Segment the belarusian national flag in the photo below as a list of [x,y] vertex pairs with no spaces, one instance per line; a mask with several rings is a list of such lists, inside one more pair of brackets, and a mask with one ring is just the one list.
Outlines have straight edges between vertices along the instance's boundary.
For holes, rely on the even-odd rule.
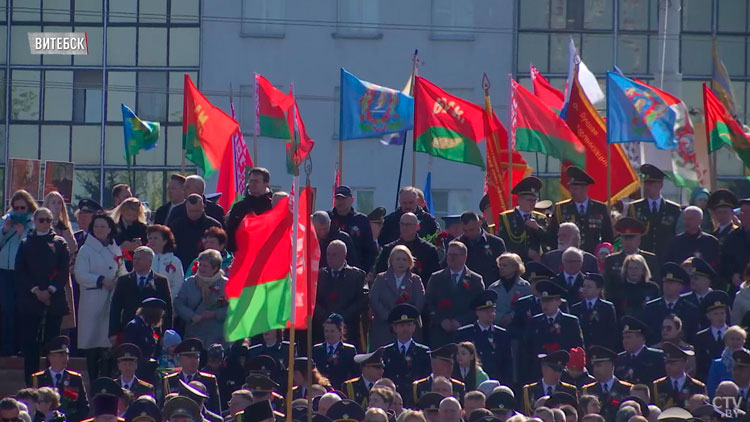
[[565,95],[560,91],[553,87],[545,77],[539,72],[535,66],[530,65],[530,72],[534,93],[541,101],[558,113],[562,110],[565,98]]
[[419,76],[415,76],[414,97],[414,150],[448,160],[479,166],[484,170],[485,166],[480,150],[477,145],[484,137],[483,116],[484,111],[477,105],[449,94],[429,81]]
[[210,103],[198,90],[193,83],[188,74],[184,76],[183,130],[183,148],[185,152],[185,157],[201,169],[205,176],[211,176],[220,166],[222,161],[225,157],[226,150],[231,147],[231,138],[239,128],[239,124],[223,111]]
[[289,140],[291,137],[290,127],[287,120],[287,114],[294,103],[294,99],[291,95],[287,94],[276,88],[264,77],[256,73],[255,78],[256,120],[256,135]]
[[272,329],[283,329],[290,317],[291,301],[292,226],[293,218],[289,197],[280,200],[273,209],[260,215],[249,214],[242,221],[236,233],[237,250],[229,279],[225,289],[228,303],[228,310],[225,322],[225,335],[227,341],[234,341],[259,334]]
[[750,168],[750,139],[737,121],[727,110],[714,93],[703,83],[703,95],[705,119],[706,131],[709,144],[709,152],[713,152],[726,145],[731,146],[734,151],[742,161],[745,167]]

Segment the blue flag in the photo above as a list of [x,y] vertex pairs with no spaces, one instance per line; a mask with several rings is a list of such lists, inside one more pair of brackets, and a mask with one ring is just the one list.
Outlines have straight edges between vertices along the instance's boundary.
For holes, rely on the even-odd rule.
[[413,128],[413,122],[414,102],[413,98],[399,91],[360,80],[341,67],[340,119],[339,136],[340,140],[368,138],[378,138],[385,134],[401,132]]
[[608,72],[607,79],[607,138],[609,143],[640,142],[653,142],[658,149],[671,150],[678,148],[678,141],[674,134],[676,114],[652,88],[612,72]]
[[131,157],[133,157],[141,150],[148,150],[155,147],[159,138],[160,126],[159,122],[153,122],[140,119],[131,109],[124,104],[121,104],[121,108],[123,117],[124,139],[125,156],[128,164],[131,164]]
[[431,172],[428,172],[426,178],[424,190],[423,192],[426,206],[429,213],[434,215],[434,206],[432,198],[431,187]]

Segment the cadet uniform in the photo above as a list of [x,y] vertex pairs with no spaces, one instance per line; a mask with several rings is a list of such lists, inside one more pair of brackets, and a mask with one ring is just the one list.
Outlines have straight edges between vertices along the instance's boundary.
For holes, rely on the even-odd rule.
[[[706,388],[704,383],[691,377],[683,372],[680,378],[674,379],[668,376],[660,378],[654,381],[652,390],[653,394],[652,400],[659,408],[664,409],[675,406],[682,407],[686,407],[687,400],[694,394],[706,394]],[[693,355],[693,351],[686,351],[671,343],[665,343],[663,348],[665,357],[665,361],[683,361],[686,363],[688,357]]]
[[[254,345],[249,348],[247,352],[247,358],[251,359],[257,356],[264,355],[272,357],[277,362],[277,366],[281,371],[285,372],[288,367],[289,351],[290,344],[287,340],[282,342],[280,338],[274,345],[269,346],[264,343]],[[295,350],[295,357],[297,354]]]
[[[527,344],[531,346],[528,352],[534,355],[550,353],[559,350],[568,350],[575,347],[583,346],[583,339],[580,325],[577,317],[562,312],[558,310],[554,315],[539,314],[533,317],[530,324],[530,328],[527,332]],[[559,300],[564,291],[562,287],[551,281],[543,280],[536,283],[536,289],[540,292],[542,301],[553,300]]]
[[[180,387],[180,379],[188,383],[192,381],[199,381],[206,386],[209,398],[204,405],[211,411],[217,414],[222,414],[221,400],[219,395],[218,384],[216,378],[213,374],[198,371],[194,374],[186,374],[181,370],[166,375],[163,379],[164,387],[163,394],[166,395],[172,392],[179,391]],[[178,357],[182,354],[195,355],[200,355],[204,350],[202,342],[198,339],[192,338],[187,338],[176,347],[175,353]]]
[[[563,222],[572,222],[580,228],[580,249],[593,254],[596,246],[601,242],[613,242],[614,235],[610,216],[606,204],[587,197],[586,202],[578,204],[571,199],[561,201],[556,203],[548,234],[548,240],[550,244],[556,243],[558,228]],[[593,178],[576,166],[570,166],[566,170],[569,185],[590,185],[595,183]]]
[[[716,286],[718,279],[718,275],[711,265],[701,258],[694,257],[689,259],[689,267],[686,266],[685,269],[690,272],[690,278],[708,283],[709,286]],[[707,292],[701,298],[695,290],[682,294],[681,297],[692,304],[697,310],[702,312],[697,318],[698,324],[696,331],[701,330],[709,326],[709,321],[707,317],[702,311],[705,303],[706,296],[713,290],[709,287]]]
[[[411,338],[402,344],[397,340],[383,348],[384,377],[391,379],[395,384],[397,390],[403,398],[409,399],[413,381],[429,375],[431,370],[429,354],[430,348],[416,342]],[[410,323],[419,324],[419,311],[410,304],[403,303],[395,306],[389,315],[388,322],[394,325]]]
[[[524,262],[530,261],[529,249],[540,255],[546,250],[545,245],[548,234],[549,221],[545,214],[535,211],[525,212],[517,207],[513,209],[503,212],[499,216],[499,225],[496,229],[497,235],[504,241],[507,251],[518,254]],[[537,199],[542,186],[542,181],[538,178],[531,176],[520,181],[512,190],[513,194],[532,196]],[[535,230],[526,226],[526,222],[531,219],[535,220],[540,227],[540,230]],[[487,281],[488,285],[496,280]]]
[[[615,375],[620,379],[635,384],[643,384],[650,385],[654,379],[664,376],[664,355],[661,350],[648,347],[645,345],[634,354],[626,351],[620,352],[615,364]],[[622,331],[623,335],[630,333],[640,335],[645,342],[649,330],[648,325],[632,316],[627,315],[621,318]]]
[[[363,408],[367,408],[369,401],[369,391],[376,380],[367,380],[362,376],[347,380],[342,384],[342,389],[348,398]],[[358,364],[362,367],[371,366],[382,368],[384,367],[383,356],[383,349],[382,347],[370,353],[366,354],[359,354],[354,357],[354,362]]]
[[351,344],[340,341],[334,346],[327,343],[320,343],[314,346],[312,350],[312,358],[321,374],[327,377],[335,388],[339,388],[344,381],[353,377],[358,372],[358,368],[355,364],[353,358],[357,354],[357,350],[355,346]]
[[[523,386],[522,392],[524,411],[525,414],[529,415],[533,414],[534,404],[536,400],[543,396],[550,396],[555,393],[560,392],[565,392],[577,398],[577,390],[574,385],[562,382],[558,379],[556,383],[552,384],[547,384],[543,378],[539,381],[527,384]],[[564,350],[557,350],[547,354],[539,354],[537,357],[541,365],[545,365],[554,370],[560,376],[569,358],[569,353]]]
[[[615,350],[619,349],[620,337],[617,332],[611,328],[617,326],[618,321],[615,310],[614,305],[610,302],[600,298],[596,298],[589,300],[584,298],[579,302],[571,307],[571,314],[578,318],[585,344],[589,347],[596,345]],[[593,281],[599,289],[603,289],[604,279],[600,274],[588,273],[583,278]]]
[[[726,210],[730,212],[739,206],[739,202],[734,194],[730,191],[726,189],[718,189],[711,193],[708,199],[707,208],[715,211],[718,210]],[[723,225],[718,224],[710,234],[718,239],[720,247],[723,247],[726,239],[731,232],[740,227],[731,220],[729,222]]]
[[[412,399],[411,403],[418,403],[421,398],[432,390],[432,384],[436,376],[433,372],[428,377],[416,380],[412,384]],[[453,343],[449,343],[439,348],[429,352],[431,359],[437,359],[453,363],[457,349],[457,345]],[[462,403],[465,390],[464,384],[460,381],[452,378],[446,377],[449,378],[452,385],[453,396]],[[406,400],[404,406],[407,407]]]
[[[188,418],[188,422],[198,422],[202,421],[202,418],[198,404],[190,398],[183,396],[177,396],[169,399],[163,406],[163,416],[165,422],[174,422],[175,418]],[[235,421],[239,422],[242,419],[235,416]]]
[[[68,422],[79,422],[89,414],[89,404],[82,376],[80,373],[63,368],[62,371],[53,373],[52,368],[47,368],[46,370],[34,373],[31,378],[33,388],[47,387],[51,387],[57,390],[61,397],[61,405],[60,410],[65,413]],[[68,337],[62,336],[58,336],[49,342],[47,354],[60,353],[69,354],[70,341]]]
[[[499,420],[505,420],[517,414],[518,406],[514,396],[506,391],[494,391],[486,399],[485,404],[485,408],[491,411],[496,418],[507,418]],[[480,421],[487,422],[496,422],[495,419],[490,420],[485,417]]]
[[[180,379],[180,394],[189,398],[199,404],[204,403],[209,397],[204,393]],[[202,422],[222,422],[223,420],[221,416],[214,413],[207,409],[204,404],[200,410],[202,418]]]
[[275,392],[281,387],[278,384],[268,377],[264,375],[256,373],[250,373],[245,380],[245,387],[253,393],[253,398],[257,400],[267,400],[271,401],[273,410],[284,409],[284,398]]
[[[683,325],[683,333],[686,340],[690,343],[698,328],[698,320],[697,315],[699,311],[695,306],[683,297],[679,296],[675,301],[668,305],[666,300],[663,296],[649,301],[644,308],[641,319],[648,322],[650,326],[649,340],[648,343],[651,344],[658,342],[660,337],[662,322],[666,316],[673,313],[681,318]],[[672,262],[667,262],[662,267],[662,283],[680,283],[683,285],[689,285],[689,276],[687,272],[677,264]]]
[[[713,360],[720,357],[725,347],[723,336],[728,328],[725,320],[725,324],[721,327],[714,327],[710,326],[698,332],[694,337],[693,346],[695,347],[696,365],[696,378],[704,380],[707,379],[708,372]],[[729,307],[729,298],[725,291],[715,290],[708,293],[705,297],[701,308],[704,315],[714,310],[721,309],[726,312],[728,321]]]
[[599,380],[591,383],[583,387],[583,394],[591,394],[598,398],[601,405],[601,413],[607,421],[614,420],[620,404],[625,399],[630,396],[630,389],[633,384],[619,380],[614,374],[614,366],[617,355],[615,352],[607,348],[598,346],[592,346],[589,350],[589,359],[594,367],[598,364],[611,365],[610,379],[606,381]]
[[[138,378],[134,374],[132,380],[124,380],[121,378],[116,378],[115,380],[122,388],[122,389],[130,391],[135,398],[145,395],[154,396],[154,385],[151,384]],[[141,358],[141,352],[137,345],[129,343],[123,343],[116,348],[114,352],[115,358],[117,362],[138,362]]]

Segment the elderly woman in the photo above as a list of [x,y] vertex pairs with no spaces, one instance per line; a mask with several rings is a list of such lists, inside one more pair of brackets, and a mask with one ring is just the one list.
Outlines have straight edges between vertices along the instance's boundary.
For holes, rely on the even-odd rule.
[[[405,245],[396,245],[389,255],[387,271],[378,274],[371,287],[369,296],[373,319],[370,329],[370,345],[371,351],[393,342],[395,337],[391,330],[391,326],[388,322],[388,316],[393,308],[400,303],[408,303],[414,306],[421,312],[425,303],[425,290],[421,278],[412,272],[414,260],[410,250]],[[421,333],[415,334],[415,339],[421,338]]]
[[192,337],[201,339],[204,344],[222,343],[224,339],[223,332],[223,325],[226,318],[228,304],[225,292],[226,278],[221,270],[222,259],[220,253],[213,249],[202,251],[198,258],[198,270],[196,274],[187,278],[174,302],[174,307],[178,316],[186,322],[185,333],[186,338]]
[[619,281],[615,283],[611,291],[606,291],[605,296],[614,302],[618,316],[628,315],[637,316],[641,314],[644,304],[652,299],[659,297],[660,293],[659,285],[651,281],[651,273],[647,263],[643,256],[636,254],[632,254],[627,256],[623,262]]
[[38,398],[38,402],[33,421],[36,422],[66,422],[66,415],[58,410],[60,406],[60,395],[56,390],[50,387],[42,387],[37,390]]
[[172,300],[175,299],[183,283],[185,278],[181,261],[174,255],[175,245],[174,237],[169,227],[162,225],[155,224],[148,227],[147,232],[148,245],[155,253],[152,263],[152,269],[154,273],[164,275],[168,280]]
[[508,327],[513,319],[513,307],[517,299],[530,294],[530,283],[521,277],[526,271],[520,256],[514,253],[503,253],[496,260],[501,278],[489,285],[488,290],[494,290],[498,295],[498,299],[496,303],[496,317],[495,322],[504,327]]
[[713,360],[709,370],[706,385],[706,389],[710,397],[714,397],[715,390],[721,381],[732,380],[732,372],[734,365],[734,360],[732,356],[734,352],[744,348],[747,335],[746,331],[741,327],[734,325],[726,330],[723,337],[725,348],[720,357]]

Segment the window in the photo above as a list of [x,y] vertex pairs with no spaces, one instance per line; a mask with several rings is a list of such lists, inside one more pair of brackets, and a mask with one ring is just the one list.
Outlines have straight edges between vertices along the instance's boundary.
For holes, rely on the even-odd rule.
[[41,32],[41,27],[37,25],[35,26],[27,26],[13,25],[11,28],[11,57],[10,55],[11,64],[38,65],[41,63],[41,55],[32,55],[29,50],[28,37],[28,32]]
[[746,32],[747,0],[723,0],[718,2],[717,1],[718,13],[718,32]]
[[601,73],[606,72],[612,69],[613,60],[613,37],[608,34],[584,34],[580,48],[580,55],[590,70],[595,73]]
[[[44,113],[44,120],[71,121],[71,104],[73,104],[73,96],[74,90],[71,89],[74,83],[74,79],[73,72],[67,71],[45,71]],[[101,108],[101,103],[98,107]]]
[[137,108],[136,113],[143,119],[162,122],[167,120],[167,72],[159,72],[139,71],[138,78]]
[[612,29],[613,0],[586,0],[584,3],[584,25],[586,29]]
[[432,196],[434,211],[434,216],[439,219],[447,215],[461,214],[466,210],[473,209],[476,207],[471,202],[471,190],[448,190],[432,189]]
[[71,18],[70,9],[71,4],[70,0],[43,0],[43,13],[42,20],[49,22],[69,22]]
[[142,27],[138,29],[139,38],[138,51],[138,66],[165,66],[167,61],[167,28],[150,28]]
[[77,22],[102,22],[102,1],[96,0],[75,0],[75,5],[74,20]]
[[169,51],[169,66],[199,66],[200,28],[170,28]]
[[110,22],[130,22],[135,23],[137,20],[137,12],[138,2],[134,0],[132,1],[109,1],[108,18]]
[[81,199],[88,198],[95,198],[98,202],[100,195],[101,184],[100,177],[100,170],[83,170],[75,169],[75,180],[73,184],[73,203],[78,203]]
[[77,31],[85,30],[88,41],[88,51],[87,55],[79,55],[73,56],[74,65],[81,66],[101,66],[102,62],[103,42],[102,33],[103,35],[103,29],[94,27],[77,27]]
[[372,188],[355,188],[354,194],[356,201],[355,209],[359,212],[366,214],[370,213],[375,207],[375,203],[374,198],[375,190]]
[[171,20],[172,23],[198,23],[200,11],[199,4],[199,0],[180,0],[178,1],[172,1],[170,10]]
[[[720,57],[726,68],[730,76],[745,76],[745,54],[746,50],[745,45],[745,36],[719,36],[716,40]],[[708,61],[712,61],[710,54],[707,59]]]
[[711,59],[712,41],[709,35],[704,36],[690,35],[682,35],[681,40],[681,70],[683,74],[696,75],[710,75],[712,72],[712,66],[713,62]]
[[166,23],[167,0],[147,0],[145,1],[140,1],[139,10],[139,22],[144,23]]
[[41,130],[41,139],[40,148],[42,160],[69,161],[70,155],[70,127],[66,125],[42,125]]
[[[135,182],[133,189],[133,194],[139,198],[142,202],[148,202],[149,207],[154,211],[164,202],[164,198],[165,172],[161,170],[153,171],[139,171],[132,171]],[[130,176],[126,170],[105,170],[105,179],[104,202],[102,205],[106,208],[112,206],[112,195],[110,187],[120,183],[126,183],[130,184]]]
[[379,38],[383,36],[378,26],[379,22],[379,2],[370,0],[337,0],[337,29],[335,35],[336,37],[355,38]]
[[648,72],[648,36],[644,35],[620,35],[618,39],[618,49],[617,66],[626,74],[640,74]]
[[39,120],[40,87],[40,71],[18,70],[12,71],[11,90],[11,120]]
[[475,35],[474,32],[475,24],[474,11],[474,3],[451,0],[432,0],[432,10],[431,15],[432,29],[431,38],[435,40],[474,40]]
[[540,72],[544,73],[549,72],[548,62],[549,58],[549,52],[548,35],[535,33],[520,33],[518,36],[518,58],[517,63],[519,72],[527,73],[529,64],[533,64]]
[[102,121],[102,111],[101,107],[102,95],[102,70],[78,70],[73,72],[73,83],[74,87],[72,96],[73,98],[73,121],[76,123],[97,123]]
[[565,28],[568,29],[578,30],[583,29],[584,14],[585,8],[584,3],[579,0],[572,0],[566,2],[566,24]]
[[106,120],[109,122],[118,122],[122,124],[121,104],[127,104],[131,109],[135,106],[136,93],[133,91],[136,86],[136,76],[135,72],[124,72],[108,71],[107,84],[108,88],[107,95],[107,115]]
[[[101,161],[101,127],[98,125],[74,125],[72,128],[72,159],[76,164],[85,165],[99,165]],[[98,198],[98,190],[95,197]]]
[[682,30],[693,31],[711,32],[712,5],[712,1],[708,0],[682,0]]
[[520,25],[522,29],[546,29],[549,25],[549,16],[550,0],[527,0],[519,2],[520,14]]
[[[134,66],[136,54],[136,28],[130,27],[109,27],[107,30],[108,37],[107,58],[107,64],[110,66]],[[110,20],[114,19],[110,13]],[[123,3],[132,3],[130,2],[121,2]]]
[[242,0],[242,16],[241,35],[251,37],[260,37],[283,38],[285,34],[285,25],[283,21],[285,17],[285,0]]
[[[65,55],[53,55],[42,55],[42,65],[71,65],[73,56]],[[59,26],[43,25],[43,31],[47,32],[51,32],[66,33],[73,32],[72,26]]]
[[10,125],[10,132],[9,136],[10,146],[9,156],[15,158],[38,159],[39,130],[39,126],[35,124],[31,125],[24,124],[22,125]]
[[649,0],[627,0],[619,2],[619,29],[625,31],[642,31],[648,29],[649,19]]

